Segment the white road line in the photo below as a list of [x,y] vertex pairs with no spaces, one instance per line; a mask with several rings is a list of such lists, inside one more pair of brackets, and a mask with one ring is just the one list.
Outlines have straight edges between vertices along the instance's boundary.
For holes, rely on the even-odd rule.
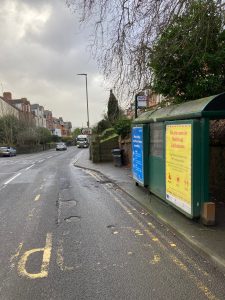
[[37,161],[40,163],[44,161],[46,159],[42,159],[42,160]]
[[17,177],[21,175],[21,173],[19,173],[4,183],[4,185],[6,185],[16,178]]
[[46,158],[51,158],[53,156],[50,156]]
[[26,168],[26,170],[28,170],[34,166],[35,164],[32,165]]

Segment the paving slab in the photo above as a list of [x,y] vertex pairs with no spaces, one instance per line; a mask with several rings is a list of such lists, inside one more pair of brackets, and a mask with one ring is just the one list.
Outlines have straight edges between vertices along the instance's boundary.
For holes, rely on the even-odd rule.
[[98,171],[115,183],[124,191],[131,196],[153,215],[170,227],[181,237],[199,252],[200,252],[209,258],[225,271],[225,203],[217,203],[216,215],[217,225],[208,227],[201,224],[200,221],[192,220],[188,218],[167,203],[152,194],[150,194],[148,190],[142,187],[136,185],[132,177],[131,169],[127,167],[115,167],[112,162],[94,163],[89,159],[89,149],[83,149],[75,159],[74,165],[80,167]]

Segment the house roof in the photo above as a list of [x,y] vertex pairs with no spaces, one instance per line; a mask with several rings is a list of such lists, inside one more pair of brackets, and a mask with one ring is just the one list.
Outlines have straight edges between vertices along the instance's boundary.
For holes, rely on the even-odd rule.
[[11,103],[4,98],[5,97],[0,96],[0,99],[7,103],[9,105],[13,108],[17,110],[18,111],[20,111],[18,108],[13,105],[11,104],[13,103]]

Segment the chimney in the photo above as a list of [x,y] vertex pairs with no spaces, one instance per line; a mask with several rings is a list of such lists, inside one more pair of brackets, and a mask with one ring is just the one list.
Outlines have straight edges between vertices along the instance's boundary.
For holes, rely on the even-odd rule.
[[12,96],[11,92],[4,92],[3,94],[3,98],[7,101],[8,101],[12,100]]

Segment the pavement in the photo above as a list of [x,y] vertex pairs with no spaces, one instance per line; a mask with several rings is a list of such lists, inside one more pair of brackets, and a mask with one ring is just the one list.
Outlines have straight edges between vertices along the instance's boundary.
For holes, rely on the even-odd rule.
[[198,253],[202,253],[206,258],[210,259],[219,267],[225,271],[225,203],[218,203],[216,210],[216,226],[205,226],[198,220],[192,220],[188,218],[171,206],[157,197],[149,193],[147,189],[140,186],[136,186],[135,182],[132,177],[131,169],[127,167],[115,167],[113,162],[93,163],[89,158],[89,150],[84,148],[77,156],[74,165],[78,167],[94,170],[102,174],[118,186],[125,192],[137,201],[156,218],[171,228],[183,241],[192,246]]

